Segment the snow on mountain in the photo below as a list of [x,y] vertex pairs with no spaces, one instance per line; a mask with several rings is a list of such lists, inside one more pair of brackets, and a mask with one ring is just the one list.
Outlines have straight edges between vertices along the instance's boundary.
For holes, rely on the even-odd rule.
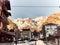
[[18,29],[26,29],[30,28],[32,30],[37,30],[37,27],[41,25],[44,21],[46,18],[47,17],[40,16],[42,17],[38,17],[34,19],[28,18],[30,17],[26,18],[18,18],[13,20],[13,21],[18,27]]
[[42,26],[45,24],[50,23],[52,23],[60,25],[60,13],[55,13],[51,14],[52,15],[45,17],[47,16],[43,16],[37,17],[34,19],[28,18],[30,17],[26,18],[18,18],[11,21],[16,24],[18,27],[18,29],[28,29],[29,28],[34,31],[35,30],[39,31],[42,30]]

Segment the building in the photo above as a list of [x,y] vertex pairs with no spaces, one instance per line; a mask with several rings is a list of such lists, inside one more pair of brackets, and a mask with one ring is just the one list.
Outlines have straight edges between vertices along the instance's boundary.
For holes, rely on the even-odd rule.
[[11,13],[7,11],[10,10],[11,10],[11,9],[10,5],[9,0],[0,0],[0,42],[9,42],[13,41],[13,36],[12,38],[13,35],[11,33],[7,32],[7,25],[9,24],[8,19],[9,16],[11,16]]
[[[1,25],[0,25],[2,29],[5,29],[7,24],[8,24],[8,20],[7,20],[9,16],[11,16],[10,12],[7,11],[9,10],[7,6],[11,6],[9,5],[5,6],[7,5],[5,4],[7,1],[4,2],[0,2],[0,17],[1,17],[0,21]],[[7,2],[7,4],[8,4],[8,3]]]

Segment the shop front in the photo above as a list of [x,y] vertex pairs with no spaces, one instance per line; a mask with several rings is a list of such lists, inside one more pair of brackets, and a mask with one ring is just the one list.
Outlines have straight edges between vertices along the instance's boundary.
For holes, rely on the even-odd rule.
[[23,40],[30,40],[31,38],[31,33],[30,29],[22,29],[21,36],[22,39],[23,37]]

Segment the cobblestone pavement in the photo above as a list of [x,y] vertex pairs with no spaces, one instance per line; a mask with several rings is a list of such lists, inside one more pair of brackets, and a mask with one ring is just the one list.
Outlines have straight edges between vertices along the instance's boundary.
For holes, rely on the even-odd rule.
[[[41,42],[38,42],[38,44],[37,44],[37,42],[33,41],[33,42],[26,42],[26,43],[21,43],[19,42],[19,43],[17,43],[17,45],[41,45]],[[52,40],[52,41],[47,41],[47,43],[44,43],[43,45],[60,45],[60,44],[58,44],[58,40],[57,39],[56,40]],[[0,43],[0,45],[16,45],[13,41],[12,43]],[[60,39],[59,39],[59,43],[60,43]],[[39,44],[40,43],[40,44]]]
[[47,45],[60,45],[60,39],[54,39],[56,40],[47,41]]

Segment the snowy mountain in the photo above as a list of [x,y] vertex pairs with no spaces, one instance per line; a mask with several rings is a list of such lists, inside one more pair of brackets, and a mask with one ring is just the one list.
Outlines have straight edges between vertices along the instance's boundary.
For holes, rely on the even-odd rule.
[[18,26],[18,30],[19,28],[20,30],[22,29],[26,29],[30,28],[33,32],[34,30],[41,31],[42,30],[42,26],[49,23],[52,23],[60,25],[60,13],[55,13],[51,14],[51,15],[46,17],[44,16],[37,17],[34,19],[28,18],[30,17],[26,18],[18,18],[11,21],[16,24]]

